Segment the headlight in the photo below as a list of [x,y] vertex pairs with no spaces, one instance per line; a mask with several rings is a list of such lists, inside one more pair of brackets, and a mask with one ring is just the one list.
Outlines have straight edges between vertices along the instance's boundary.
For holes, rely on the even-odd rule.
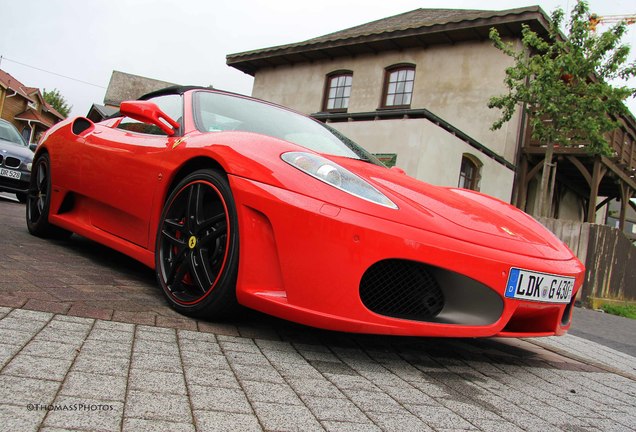
[[281,158],[287,163],[317,179],[322,181],[336,188],[360,198],[384,206],[395,209],[399,208],[392,201],[374,187],[364,180],[346,169],[331,161],[321,156],[304,152],[289,152],[282,154]]
[[27,165],[26,166],[28,171],[31,171],[32,167],[32,163],[27,163]]

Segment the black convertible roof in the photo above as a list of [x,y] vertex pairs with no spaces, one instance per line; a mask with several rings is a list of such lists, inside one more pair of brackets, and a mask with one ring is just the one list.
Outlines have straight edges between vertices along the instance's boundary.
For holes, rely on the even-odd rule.
[[138,98],[138,100],[146,100],[155,97],[165,95],[178,94],[182,94],[188,91],[193,90],[214,90],[213,87],[193,86],[180,86],[176,85],[157,90],[146,94]]

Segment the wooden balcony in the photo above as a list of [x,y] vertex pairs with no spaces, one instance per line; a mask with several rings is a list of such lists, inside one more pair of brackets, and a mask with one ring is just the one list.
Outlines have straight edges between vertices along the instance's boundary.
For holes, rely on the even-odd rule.
[[[636,210],[636,205],[629,200],[636,196],[636,120],[630,115],[619,119],[620,127],[605,135],[613,153],[608,156],[590,155],[585,142],[567,146],[555,145],[553,158],[551,162],[554,176],[552,187],[556,183],[573,191],[584,201],[586,206],[585,221],[594,222],[596,211],[612,199],[618,199],[621,203],[621,226],[624,225],[625,214],[629,205]],[[515,204],[525,210],[529,183],[534,178],[540,177],[546,154],[547,147],[530,138],[532,132],[528,124],[525,131],[521,150],[519,177],[517,184]],[[598,197],[606,197],[601,203],[597,205]],[[556,195],[552,189],[552,196]],[[552,217],[559,217],[553,213]]]
[[633,175],[636,170],[636,126],[633,119],[629,119],[631,124],[630,125],[626,119],[620,119],[621,127],[615,130],[611,133],[607,134],[607,138],[615,155],[613,159],[621,168],[626,169],[629,175]]

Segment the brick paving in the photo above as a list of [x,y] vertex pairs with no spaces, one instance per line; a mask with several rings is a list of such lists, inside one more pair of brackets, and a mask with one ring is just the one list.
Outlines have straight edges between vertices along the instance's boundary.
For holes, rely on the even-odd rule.
[[636,422],[636,358],[575,336],[531,340],[487,339],[433,339],[355,335],[312,329],[250,312],[225,323],[195,321],[176,314],[164,304],[151,271],[123,256],[76,236],[65,242],[45,241],[29,236],[23,223],[23,206],[0,198],[0,266],[5,276],[0,282],[0,431],[120,431],[156,430],[161,431],[445,431],[465,430],[502,431],[632,431]]
[[[141,264],[117,252],[76,235],[65,241],[55,241],[40,239],[29,235],[24,220],[24,206],[0,195],[0,236],[3,246],[0,252],[0,266],[3,276],[0,280],[0,306],[15,307],[67,315],[140,324],[198,330],[199,323],[186,318],[167,307],[155,279],[154,272]],[[216,328],[203,322],[205,328]]]

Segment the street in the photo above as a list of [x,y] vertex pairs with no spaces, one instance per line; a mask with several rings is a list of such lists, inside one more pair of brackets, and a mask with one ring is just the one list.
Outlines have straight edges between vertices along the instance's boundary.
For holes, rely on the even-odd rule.
[[636,320],[629,319],[588,309],[574,308],[573,325],[569,333],[601,344],[630,355],[636,358]]
[[3,273],[0,292],[0,430],[38,430],[45,427],[79,430],[208,430],[448,431],[452,430],[551,431],[633,430],[636,420],[636,362],[634,358],[633,321],[576,309],[571,336],[530,339],[443,339],[357,335],[317,330],[250,311],[223,323],[198,321],[176,314],[165,303],[155,282],[153,271],[120,254],[74,235],[69,241],[49,241],[29,236],[24,221],[24,205],[0,196],[0,267]]

